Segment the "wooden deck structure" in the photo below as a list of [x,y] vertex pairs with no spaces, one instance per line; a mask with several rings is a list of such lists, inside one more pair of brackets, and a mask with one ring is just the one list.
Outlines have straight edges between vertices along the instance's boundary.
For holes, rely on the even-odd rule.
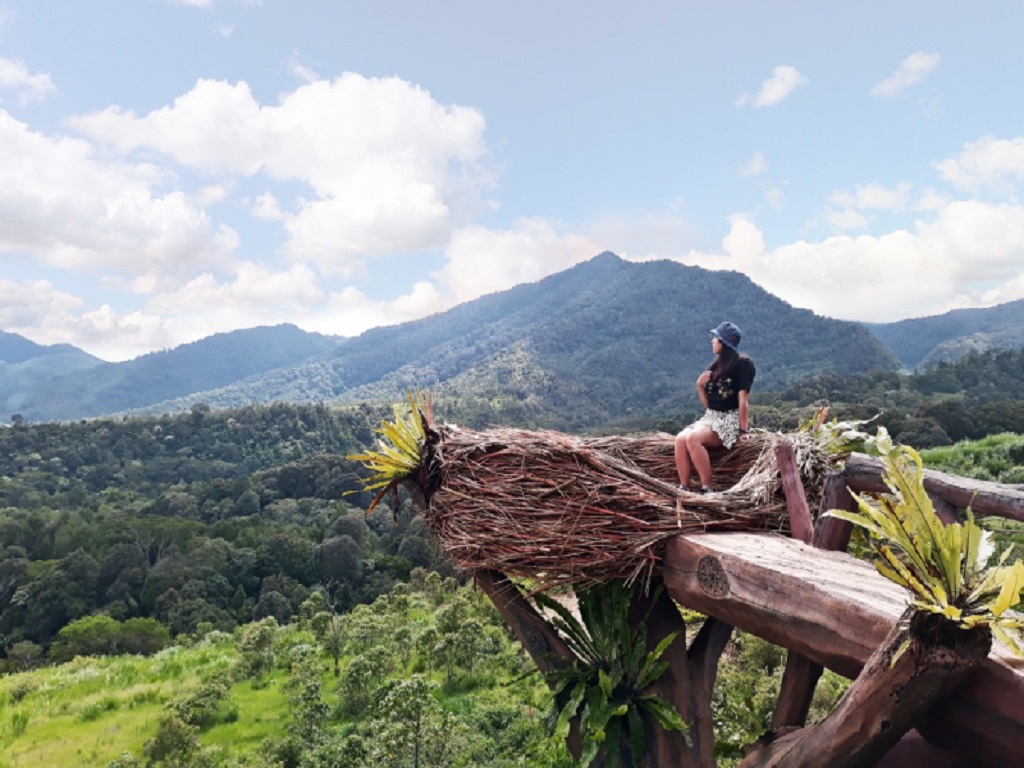
[[[779,457],[788,502],[793,538],[760,534],[715,534],[680,536],[668,542],[663,565],[665,583],[673,600],[791,650],[773,725],[778,728],[803,725],[821,667],[854,679],[892,630],[909,603],[907,592],[880,575],[870,563],[843,555],[850,537],[850,525],[835,518],[821,518],[812,536],[812,516],[786,457]],[[1024,766],[1024,660],[996,642],[987,660],[943,698],[917,724],[910,741],[918,742],[917,749],[903,745],[891,765],[910,766],[916,761],[931,768],[943,766]],[[956,511],[970,506],[976,517],[997,516],[1024,522],[1024,491],[1018,488],[925,470],[924,487],[940,515],[948,522],[956,518]],[[852,454],[841,471],[828,479],[821,510],[854,507],[850,493],[885,492],[881,461],[862,454]]]
[[[672,601],[710,616],[688,647],[669,648],[675,655],[662,690],[695,731],[696,747],[663,746],[658,753],[666,767],[714,765],[709,703],[719,657],[735,626],[790,650],[773,722],[777,743],[808,733],[805,722],[816,683],[824,667],[854,679],[868,663],[879,669],[878,651],[893,639],[895,628],[910,601],[907,592],[878,574],[871,564],[845,554],[852,526],[836,518],[811,515],[800,480],[783,444],[778,457],[793,538],[767,533],[720,533],[680,534],[667,541],[660,573]],[[870,711],[848,718],[838,739],[874,741],[873,751],[830,765],[911,768],[1024,768],[1024,661],[997,643],[984,661],[962,676],[951,676],[941,689],[921,693],[935,703],[924,711],[912,706],[903,708],[902,738],[878,738],[890,723],[870,722]],[[926,471],[924,487],[946,523],[955,519],[958,510],[970,505],[976,517],[995,515],[1024,522],[1024,489]],[[476,578],[543,671],[567,653],[560,639],[505,577],[495,572],[480,572]],[[881,461],[854,453],[842,469],[827,478],[821,509],[854,508],[850,492],[885,492]],[[652,643],[683,626],[670,602],[651,611]],[[820,766],[811,758],[750,753],[742,768],[782,765]]]

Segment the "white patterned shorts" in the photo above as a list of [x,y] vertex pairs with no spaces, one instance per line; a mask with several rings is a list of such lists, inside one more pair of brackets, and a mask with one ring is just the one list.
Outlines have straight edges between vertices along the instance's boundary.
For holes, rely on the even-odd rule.
[[718,411],[707,409],[704,414],[693,426],[700,425],[706,426],[718,435],[725,448],[729,449],[733,447],[739,438],[740,434],[739,410],[725,411]]

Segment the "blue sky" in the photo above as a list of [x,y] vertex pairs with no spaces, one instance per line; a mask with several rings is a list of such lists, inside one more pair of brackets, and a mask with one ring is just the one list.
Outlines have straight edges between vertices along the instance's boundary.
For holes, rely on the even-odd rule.
[[290,322],[313,332],[346,335],[419,317],[559,271],[608,249],[631,260],[663,259],[740,272],[794,305],[834,318],[887,321],[1024,298],[1024,45],[1024,4],[1017,2],[694,2],[333,0],[0,0],[0,328],[46,344],[69,342],[107,360],[121,360],[236,328]]

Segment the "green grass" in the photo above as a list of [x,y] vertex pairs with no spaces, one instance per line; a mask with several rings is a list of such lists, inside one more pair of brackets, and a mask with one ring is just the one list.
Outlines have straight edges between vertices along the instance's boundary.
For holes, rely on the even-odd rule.
[[254,687],[251,681],[244,681],[232,688],[231,698],[238,703],[238,718],[234,722],[217,724],[202,733],[201,740],[204,746],[217,747],[232,755],[255,752],[265,738],[284,733],[289,717],[288,700],[281,687],[287,678],[279,673],[265,685]]
[[1006,433],[987,437],[976,441],[964,441],[951,446],[921,450],[922,461],[930,468],[966,477],[1013,484],[1024,483],[1024,435]]
[[[227,673],[237,657],[233,646],[229,643],[168,649],[152,657],[126,656],[76,659],[63,665],[0,678],[0,768],[63,768],[74,766],[103,768],[126,750],[141,756],[142,745],[152,736],[168,699],[207,676]],[[268,714],[277,710],[282,718],[288,711],[275,684],[259,692],[246,691],[243,683],[238,700],[245,703],[237,723],[223,725],[210,731],[225,729],[225,735],[217,742],[245,746],[255,744],[281,727],[281,720]]]

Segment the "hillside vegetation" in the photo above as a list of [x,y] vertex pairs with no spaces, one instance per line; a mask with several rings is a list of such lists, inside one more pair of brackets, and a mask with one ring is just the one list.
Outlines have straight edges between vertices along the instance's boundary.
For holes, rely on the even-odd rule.
[[[22,652],[43,654],[66,624],[98,612],[118,620],[153,619],[174,636],[191,633],[204,621],[223,631],[268,614],[286,622],[319,583],[336,584],[336,601],[341,609],[377,598],[417,567],[442,568],[422,522],[403,508],[395,521],[386,505],[365,519],[369,496],[359,491],[359,467],[341,457],[368,447],[383,410],[365,404],[341,408],[282,404],[217,410],[199,404],[184,414],[58,423],[17,423],[0,431],[0,641],[6,649],[23,642]],[[1002,433],[1024,433],[1024,352],[974,355],[915,376],[881,372],[844,378],[833,374],[815,376],[778,393],[755,393],[753,425],[773,429],[793,429],[817,407],[828,402],[839,419],[877,419],[898,440],[924,449]],[[439,394],[435,408],[441,419],[483,428],[492,423],[525,426],[580,425],[596,432],[678,430],[692,414],[680,409],[663,418],[641,413],[628,420],[601,422],[606,414],[585,397],[564,403],[564,410],[554,415],[535,405],[527,380],[521,397]],[[1024,483],[1019,457],[1008,454],[998,480]]]
[[[423,748],[423,765],[567,767],[565,750],[546,728],[547,705],[538,679],[520,677],[531,668],[488,604],[438,556],[421,519],[384,505],[366,518],[367,495],[360,493],[356,467],[341,457],[369,445],[383,411],[367,406],[277,405],[214,410],[200,404],[183,414],[36,424],[21,421],[0,430],[0,673],[0,766],[104,766],[171,765],[277,768],[401,765],[414,743]],[[896,427],[935,421],[955,402],[973,419],[976,411],[1013,418],[1012,402],[995,399],[1020,393],[1021,360],[1010,352],[977,356],[916,378],[887,372],[852,377],[822,376],[766,397],[755,409],[761,426],[797,420],[826,395],[836,408],[879,410]],[[726,658],[715,708],[723,767],[739,757],[741,746],[767,729],[784,664],[783,652],[753,637],[739,635]],[[1022,463],[1020,435],[1004,435],[925,456],[947,470],[1015,483]],[[442,419],[506,417],[515,411],[450,395],[436,404]],[[826,712],[844,688],[843,681],[826,674],[815,711]],[[566,419],[588,424],[593,414],[567,404]],[[414,734],[407,726],[417,718],[429,727]],[[1003,546],[1017,542],[1018,530],[1007,530]]]

